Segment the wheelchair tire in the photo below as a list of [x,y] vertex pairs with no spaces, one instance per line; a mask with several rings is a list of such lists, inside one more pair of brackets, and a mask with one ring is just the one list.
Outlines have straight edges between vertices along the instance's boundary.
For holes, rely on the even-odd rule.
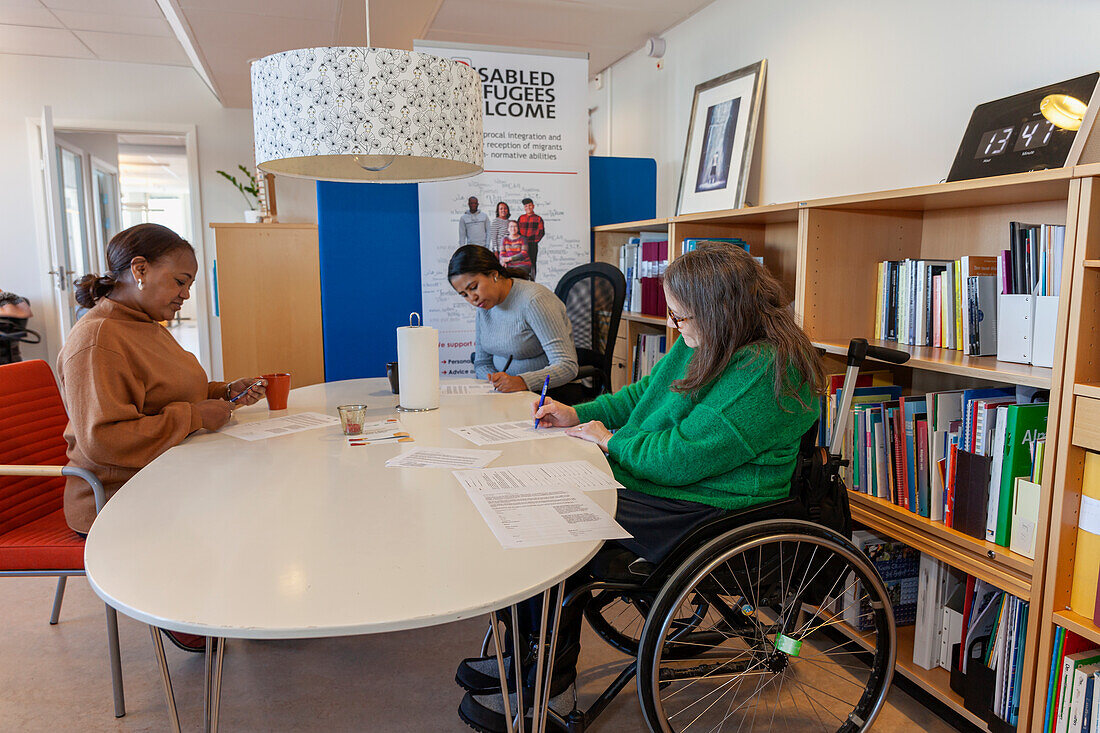
[[595,591],[592,599],[584,606],[583,615],[593,630],[612,647],[630,656],[637,656],[639,642],[646,617],[643,609],[652,604],[652,597],[648,598],[648,604],[643,599],[625,595],[621,592],[608,590]]
[[[875,568],[845,537],[820,525],[797,520],[768,520],[730,531],[703,546],[675,570],[655,600],[639,641],[637,689],[646,722],[653,731],[708,730],[836,730],[844,733],[867,730],[878,715],[892,680],[896,650],[893,611],[885,586]],[[702,600],[706,601],[708,613],[686,634],[680,620]],[[836,601],[855,609],[853,621],[863,629],[857,633],[830,610]]]

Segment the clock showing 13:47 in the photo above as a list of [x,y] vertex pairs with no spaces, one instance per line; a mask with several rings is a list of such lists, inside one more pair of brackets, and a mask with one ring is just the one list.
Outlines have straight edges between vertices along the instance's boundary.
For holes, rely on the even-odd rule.
[[947,180],[952,181],[1062,167],[1077,164],[1100,100],[1097,90],[1100,72],[982,104],[975,108]]

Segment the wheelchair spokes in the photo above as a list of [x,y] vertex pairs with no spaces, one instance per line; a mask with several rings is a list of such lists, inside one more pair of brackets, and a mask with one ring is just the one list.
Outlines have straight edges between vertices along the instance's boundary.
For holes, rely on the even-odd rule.
[[[647,721],[654,730],[673,731],[810,730],[863,731],[878,713],[892,677],[894,650],[892,609],[876,572],[850,544],[810,533],[731,538],[724,546],[706,548],[681,567],[658,596],[641,639],[638,688]],[[858,646],[832,609],[838,598],[859,610],[847,620],[860,628]]]

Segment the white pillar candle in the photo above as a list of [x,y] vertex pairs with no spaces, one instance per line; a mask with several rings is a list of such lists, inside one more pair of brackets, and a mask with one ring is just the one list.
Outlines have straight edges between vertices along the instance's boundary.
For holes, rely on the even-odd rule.
[[439,372],[439,332],[435,328],[423,326],[407,326],[397,328],[398,361],[400,393],[400,406],[407,409],[421,410],[438,408],[440,401]]

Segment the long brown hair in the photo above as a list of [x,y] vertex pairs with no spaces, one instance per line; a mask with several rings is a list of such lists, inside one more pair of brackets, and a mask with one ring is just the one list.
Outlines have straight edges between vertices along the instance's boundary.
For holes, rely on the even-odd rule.
[[805,382],[815,394],[823,391],[824,369],[819,354],[796,321],[793,312],[787,307],[782,287],[764,266],[758,263],[743,248],[723,243],[700,243],[698,248],[676,259],[669,265],[664,282],[670,294],[686,308],[694,326],[700,333],[700,343],[692,357],[684,378],[673,383],[673,390],[696,396],[723,372],[736,352],[751,344],[771,345],[775,355],[775,393],[777,400],[784,392],[799,400],[798,391]]

